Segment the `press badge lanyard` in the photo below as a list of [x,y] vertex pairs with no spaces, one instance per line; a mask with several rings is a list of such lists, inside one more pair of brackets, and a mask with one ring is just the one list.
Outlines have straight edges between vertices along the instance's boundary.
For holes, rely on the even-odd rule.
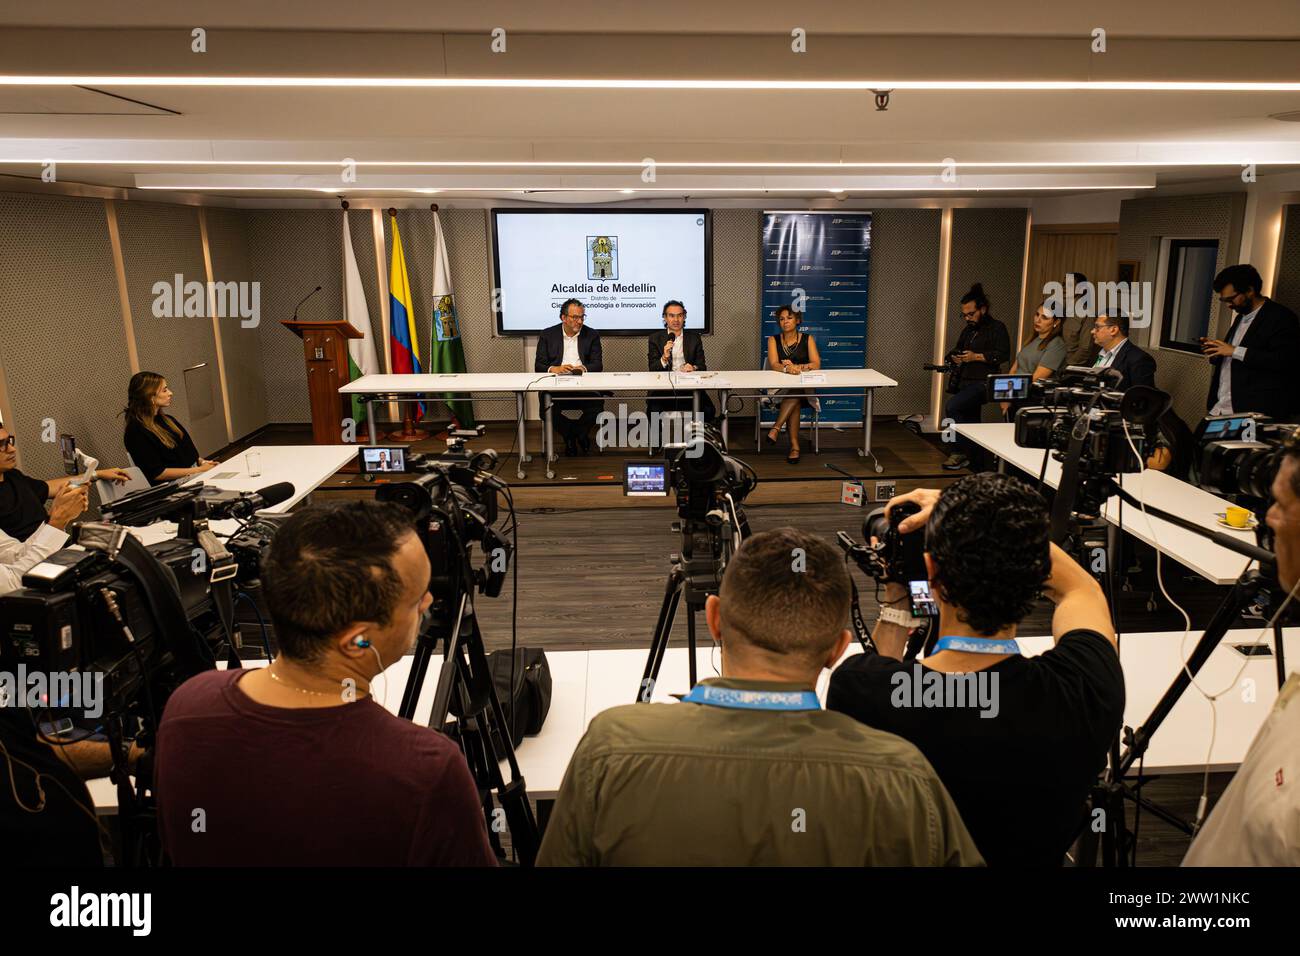
[[1000,655],[1020,655],[1021,651],[1015,640],[1004,640],[972,637],[944,636],[937,641],[931,654],[946,650],[952,650],[970,653]]
[[789,711],[821,710],[821,702],[813,690],[793,691],[752,690],[721,687],[714,685],[699,684],[679,700],[684,702],[731,708]]

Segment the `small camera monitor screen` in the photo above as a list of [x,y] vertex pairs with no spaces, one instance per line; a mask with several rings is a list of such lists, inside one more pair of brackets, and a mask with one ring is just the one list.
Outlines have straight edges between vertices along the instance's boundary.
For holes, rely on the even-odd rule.
[[1029,397],[1030,375],[994,375],[992,379],[992,397],[994,401],[1012,401],[1025,399]]
[[360,463],[362,472],[366,474],[376,474],[403,473],[407,470],[405,458],[406,450],[403,446],[390,447],[384,446],[367,446],[360,449]]
[[75,476],[78,472],[76,456],[76,444],[74,436],[62,433],[59,437],[59,444],[61,456],[66,474]]
[[1203,440],[1222,441],[1235,441],[1241,438],[1250,418],[1247,416],[1207,420],[1205,424],[1203,435]]
[[666,496],[668,492],[668,465],[662,460],[626,461],[624,475],[624,495],[629,496]]
[[931,593],[929,580],[915,580],[909,582],[911,612],[914,617],[934,617],[939,615],[939,608]]

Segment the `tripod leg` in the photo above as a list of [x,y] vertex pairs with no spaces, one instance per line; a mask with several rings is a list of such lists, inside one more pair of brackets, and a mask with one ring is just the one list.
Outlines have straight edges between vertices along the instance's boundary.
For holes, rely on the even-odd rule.
[[688,603],[687,619],[688,631],[689,677],[689,686],[693,689],[697,683],[697,650],[696,627],[696,615],[697,607]]
[[1238,582],[1216,611],[1184,667],[1179,670],[1177,676],[1157,703],[1145,722],[1133,732],[1131,744],[1121,759],[1116,778],[1117,782],[1122,780],[1132,766],[1144,753],[1152,736],[1176,704],[1191,681],[1211,655],[1241,611],[1252,602],[1263,584],[1261,576],[1256,572],[1251,572]]
[[417,641],[408,678],[398,712],[399,717],[409,720],[413,719],[422,687],[426,677],[428,664],[438,639],[430,633],[421,635]]
[[1287,674],[1285,660],[1283,629],[1281,623],[1277,621],[1274,625],[1274,648],[1278,685],[1279,691],[1286,682]]
[[652,699],[654,685],[657,680],[680,598],[683,579],[679,569],[675,568],[669,575],[654,634],[640,685],[634,702],[648,702]]

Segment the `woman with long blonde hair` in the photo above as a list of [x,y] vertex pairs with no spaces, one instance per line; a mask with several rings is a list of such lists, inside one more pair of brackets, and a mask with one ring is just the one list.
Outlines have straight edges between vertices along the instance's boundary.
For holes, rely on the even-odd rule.
[[[1054,376],[1065,364],[1067,357],[1067,344],[1063,336],[1063,318],[1053,314],[1051,303],[1044,301],[1033,315],[1031,336],[1018,353],[1009,374],[1031,374],[1034,382]],[[1013,403],[1003,402],[1000,407],[1009,418],[1014,417]]]
[[126,420],[124,443],[134,465],[140,469],[152,485],[205,472],[214,467],[218,462],[200,458],[190,435],[179,421],[165,411],[171,405],[173,394],[164,377],[156,372],[142,371],[132,376],[128,388],[128,405],[122,412]]

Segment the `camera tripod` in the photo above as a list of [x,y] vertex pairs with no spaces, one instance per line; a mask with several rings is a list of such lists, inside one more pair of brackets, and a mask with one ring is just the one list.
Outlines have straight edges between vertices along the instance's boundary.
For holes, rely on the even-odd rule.
[[[449,711],[456,716],[456,736],[474,778],[487,823],[489,840],[498,857],[503,855],[493,804],[493,793],[504,813],[513,846],[521,865],[533,866],[540,844],[540,835],[517,760],[507,721],[494,685],[470,592],[462,588],[451,605],[457,610],[448,627],[439,628],[437,620],[421,630],[398,715],[412,720],[426,678],[428,665],[439,642],[445,642],[444,662],[438,677],[428,726],[444,733]],[[502,773],[501,760],[506,761],[511,775],[508,783]]]
[[719,578],[716,561],[712,555],[706,558],[690,558],[674,555],[670,559],[672,564],[646,664],[635,702],[650,702],[669,640],[677,610],[684,594],[686,598],[687,613],[689,684],[693,688],[697,682],[697,661],[696,614],[703,609],[706,597],[717,593]]
[[[1285,595],[1280,594],[1275,578],[1275,555],[1266,549],[1244,543],[1147,504],[1145,512],[1193,532],[1259,562],[1262,570],[1249,570],[1242,574],[1215,612],[1189,658],[1143,723],[1136,729],[1124,727],[1111,746],[1106,772],[1091,791],[1088,805],[1089,811],[1078,841],[1080,865],[1094,865],[1099,848],[1103,866],[1126,866],[1133,837],[1125,825],[1125,799],[1187,835],[1194,835],[1194,826],[1164,807],[1140,795],[1141,773],[1135,786],[1123,779],[1145,754],[1156,732],[1243,611],[1264,596],[1269,607],[1278,608]],[[1279,689],[1286,680],[1282,622],[1276,618],[1273,623],[1273,648]],[[1118,496],[1123,502],[1140,509],[1142,503],[1112,479],[1105,479],[1104,491]],[[1102,810],[1103,828],[1098,832],[1090,825],[1098,809]],[[1112,614],[1117,613],[1111,572]]]

